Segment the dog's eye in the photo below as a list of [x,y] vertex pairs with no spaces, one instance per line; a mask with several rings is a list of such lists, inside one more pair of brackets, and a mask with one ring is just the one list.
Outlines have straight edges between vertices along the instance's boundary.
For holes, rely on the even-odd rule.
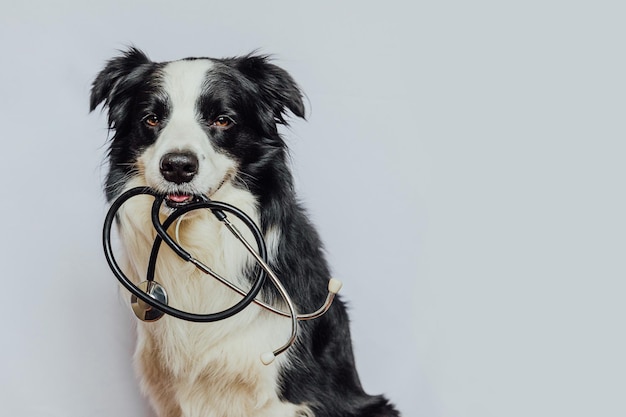
[[210,125],[221,129],[227,129],[233,126],[236,123],[230,117],[226,116],[218,116]]
[[151,127],[155,127],[159,126],[160,122],[160,119],[154,114],[150,114],[146,116],[142,119],[142,120],[145,125]]

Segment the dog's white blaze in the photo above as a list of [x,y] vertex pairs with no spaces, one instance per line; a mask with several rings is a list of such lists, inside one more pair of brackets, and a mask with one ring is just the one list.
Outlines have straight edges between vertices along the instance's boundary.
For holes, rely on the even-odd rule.
[[169,102],[171,113],[165,122],[166,124],[155,143],[149,147],[141,158],[145,169],[146,180],[150,186],[165,192],[168,188],[167,182],[162,177],[160,171],[160,160],[166,153],[185,151],[191,151],[199,158],[199,174],[185,187],[188,192],[211,192],[218,187],[228,172],[234,171],[235,165],[233,160],[215,150],[201,125],[201,116],[197,109],[198,99],[205,86],[207,73],[213,65],[210,60],[199,59],[188,61],[177,61],[167,64],[163,69],[163,87]]
[[[310,408],[281,401],[278,397],[278,376],[281,368],[289,365],[289,353],[281,355],[270,366],[262,365],[260,355],[281,346],[290,335],[289,321],[252,304],[241,312],[223,321],[205,324],[188,322],[167,316],[156,322],[138,324],[138,339],[135,358],[142,380],[142,387],[161,417],[173,414],[179,407],[183,417],[232,416],[263,417],[290,417],[310,415]],[[209,60],[173,62],[164,68],[165,89],[173,107],[171,119],[156,142],[139,157],[139,174],[127,184],[127,188],[145,185],[159,188],[163,182],[157,166],[162,155],[173,150],[191,150],[198,153],[201,164],[199,172],[192,185],[206,191],[218,186],[229,170],[237,164],[226,156],[215,151],[199,125],[195,104],[202,89],[206,73],[211,65]],[[250,285],[243,275],[252,258],[246,250],[208,210],[183,218],[179,231],[181,243],[191,254],[234,283],[245,288]],[[168,292],[170,305],[183,310],[203,314],[223,310],[242,298],[220,283],[181,260],[163,243],[158,259],[155,278]],[[145,280],[147,264],[155,233],[150,221],[151,197],[139,196],[125,203],[119,213],[120,234],[127,253],[127,273],[137,282]],[[211,197],[237,206],[258,222],[257,201],[253,195],[227,181]],[[270,256],[275,256],[280,231],[272,229],[268,234]],[[228,216],[250,240],[254,241],[247,230],[234,216]]]

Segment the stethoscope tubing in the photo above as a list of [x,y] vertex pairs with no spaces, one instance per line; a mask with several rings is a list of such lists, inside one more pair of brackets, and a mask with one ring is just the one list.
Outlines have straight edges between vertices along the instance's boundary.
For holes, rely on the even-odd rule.
[[[212,322],[225,319],[241,311],[253,302],[265,309],[291,320],[291,333],[287,342],[272,352],[266,352],[261,355],[261,361],[266,365],[272,362],[277,355],[287,350],[297,340],[298,321],[315,319],[327,312],[341,286],[341,282],[334,279],[329,280],[327,297],[323,305],[314,312],[299,315],[286,289],[267,263],[267,250],[262,233],[254,221],[240,209],[226,203],[211,200],[204,196],[200,200],[178,208],[161,223],[160,218],[160,210],[165,197],[148,187],[135,187],[121,194],[111,205],[105,219],[103,230],[103,245],[106,259],[113,273],[124,287],[139,300],[156,309],[175,318],[193,322]],[[245,247],[254,258],[259,267],[257,276],[250,290],[246,292],[218,274],[194,257],[166,232],[174,222],[189,212],[197,209],[209,209]],[[189,262],[206,274],[210,275],[242,296],[240,301],[226,310],[210,314],[196,314],[177,309],[166,304],[167,298],[162,302],[149,294],[151,286],[157,284],[154,280],[157,258],[163,240],[183,260]],[[156,234],[151,251],[147,271],[148,292],[144,292],[127,277],[116,261],[111,244],[111,235],[112,225],[120,208],[128,199],[141,194],[152,195],[155,199],[151,211],[151,218]],[[276,308],[256,298],[268,276],[286,304],[288,313]],[[257,244],[258,252],[245,238],[224,212],[228,212],[238,217],[251,232]]]
[[[241,311],[255,299],[263,285],[266,275],[265,269],[261,268],[255,281],[249,292],[235,305],[223,311],[209,314],[196,314],[180,310],[156,300],[136,286],[125,274],[117,262],[113,253],[111,238],[112,225],[116,215],[121,207],[128,199],[141,194],[147,194],[155,197],[155,206],[159,199],[162,203],[162,198],[149,187],[136,187],[125,192],[113,202],[105,218],[103,230],[103,246],[106,259],[114,274],[125,288],[140,300],[153,307],[171,316],[184,320],[194,322],[212,322],[225,319]],[[192,210],[204,208],[211,209],[218,219],[226,217],[222,210],[232,213],[245,223],[252,231],[259,249],[260,257],[267,258],[267,252],[261,232],[251,219],[240,210],[225,203],[208,200],[187,205],[178,209],[167,218],[162,224],[158,221],[154,224],[157,234],[151,253],[151,260],[153,255],[155,261],[162,239],[184,260],[191,262],[198,266],[199,262],[179,245],[166,233],[166,229],[179,217]],[[152,279],[154,276],[154,266],[149,267],[152,271]]]

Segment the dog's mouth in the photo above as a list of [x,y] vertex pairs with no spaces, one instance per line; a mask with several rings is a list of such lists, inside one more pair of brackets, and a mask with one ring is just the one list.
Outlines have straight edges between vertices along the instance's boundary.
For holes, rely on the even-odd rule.
[[193,203],[205,201],[218,191],[231,177],[233,173],[227,172],[222,180],[217,187],[210,189],[205,193],[197,193],[190,187],[180,187],[184,189],[171,189],[167,191],[164,198],[164,202],[167,207],[174,209],[186,206]]
[[166,195],[164,200],[166,205],[171,208],[179,208],[195,202],[200,201],[199,197],[191,194],[181,193],[172,193]]

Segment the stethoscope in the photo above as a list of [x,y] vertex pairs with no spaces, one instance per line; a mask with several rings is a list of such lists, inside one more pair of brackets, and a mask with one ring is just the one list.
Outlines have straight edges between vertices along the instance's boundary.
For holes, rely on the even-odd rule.
[[[289,339],[283,345],[272,352],[266,352],[261,355],[261,361],[266,365],[272,363],[276,356],[284,352],[296,342],[299,321],[315,319],[323,315],[330,307],[342,284],[339,280],[331,279],[328,285],[328,294],[322,306],[316,311],[306,314],[298,314],[292,301],[284,286],[268,265],[266,244],[261,231],[252,219],[241,210],[227,203],[211,200],[205,196],[200,196],[195,201],[174,209],[172,213],[161,223],[159,215],[165,196],[148,187],[136,187],[125,192],[113,201],[105,218],[103,229],[103,242],[105,257],[112,271],[119,281],[131,294],[131,306],[135,314],[140,320],[149,322],[158,320],[165,314],[187,321],[207,323],[226,319],[240,312],[250,304],[254,303],[271,312],[291,319],[291,333]],[[168,228],[177,220],[189,212],[207,208],[245,247],[260,267],[253,283],[249,291],[245,291],[218,274],[202,262],[195,258],[167,233]],[[169,306],[167,293],[163,286],[154,280],[157,260],[162,240],[183,260],[191,263],[202,272],[213,277],[243,297],[240,301],[223,311],[209,314],[197,314],[184,311]],[[146,280],[137,285],[130,280],[119,266],[112,251],[111,236],[112,225],[118,211],[127,200],[138,195],[150,195],[154,197],[151,213],[151,220],[156,233],[149,259]],[[288,312],[283,311],[255,298],[265,282],[267,275],[285,302]],[[225,212],[234,215],[250,230],[256,242],[258,253],[229,219]]]

